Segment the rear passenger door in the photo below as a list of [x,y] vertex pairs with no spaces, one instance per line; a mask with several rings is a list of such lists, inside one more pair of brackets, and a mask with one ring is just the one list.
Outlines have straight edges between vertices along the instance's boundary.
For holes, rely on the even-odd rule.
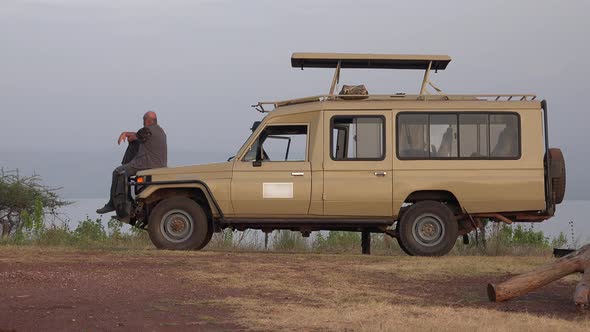
[[362,216],[392,216],[392,132],[391,111],[364,111],[324,111],[324,214],[328,216],[343,216],[347,217]]

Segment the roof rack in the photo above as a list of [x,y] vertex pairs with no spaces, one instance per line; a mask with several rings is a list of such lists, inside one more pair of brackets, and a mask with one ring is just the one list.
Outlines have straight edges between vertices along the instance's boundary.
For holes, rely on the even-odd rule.
[[340,62],[340,68],[389,69],[411,69],[426,70],[431,62],[431,66],[433,70],[444,70],[452,59],[446,55],[411,55],[389,54],[369,54],[347,53],[293,53],[291,60],[292,67],[299,68],[337,68]]
[[387,69],[416,69],[425,71],[420,90],[420,95],[427,93],[426,89],[427,85],[431,85],[439,94],[442,91],[432,84],[429,79],[429,74],[431,70],[444,70],[452,59],[447,55],[411,55],[389,54],[370,54],[348,53],[293,53],[291,59],[292,67],[309,68],[335,68],[335,70],[329,93],[330,95],[334,95],[334,91],[336,86],[339,81],[341,68]]
[[533,94],[482,94],[480,95],[473,95],[476,96],[480,99],[478,100],[495,101],[501,101],[499,100],[508,101],[514,100],[521,101],[531,101],[535,100],[537,96]]
[[445,95],[417,95],[396,94],[392,95],[347,95],[343,96],[335,95],[319,95],[280,101],[263,101],[251,106],[260,112],[269,114],[270,110],[265,109],[265,105],[270,105],[275,108],[291,105],[328,101],[342,101],[359,100],[380,101],[403,100],[415,101],[422,100],[466,101],[535,101],[537,96],[533,94],[467,94]]
[[[441,90],[430,81],[429,76],[431,70],[445,70],[452,59],[446,55],[415,55],[381,54],[337,53],[293,53],[291,59],[292,67],[309,68],[336,68],[328,94],[281,101],[264,101],[251,106],[261,112],[270,112],[263,107],[270,104],[275,108],[283,106],[315,102],[342,100],[362,100],[381,101],[398,99],[405,100],[442,100],[465,101],[531,101],[536,99],[536,95],[530,94],[474,94],[452,95],[443,94]],[[333,94],[340,77],[340,70],[343,68],[388,69],[416,69],[425,71],[419,94],[415,95],[398,94],[392,95],[349,95],[341,96]],[[429,94],[427,86],[433,87],[437,94]]]

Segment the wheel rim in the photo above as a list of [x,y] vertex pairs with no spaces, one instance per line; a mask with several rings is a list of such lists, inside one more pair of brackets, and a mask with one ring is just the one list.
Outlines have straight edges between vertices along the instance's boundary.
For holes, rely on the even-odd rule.
[[180,243],[185,241],[190,238],[193,233],[194,229],[194,223],[192,217],[185,211],[177,209],[168,212],[163,216],[162,221],[160,225],[160,229],[163,236],[169,241],[175,243]]
[[423,214],[416,218],[412,230],[412,234],[414,239],[419,243],[424,246],[430,247],[435,246],[440,243],[443,239],[445,234],[445,229],[443,221],[437,216],[433,214]]

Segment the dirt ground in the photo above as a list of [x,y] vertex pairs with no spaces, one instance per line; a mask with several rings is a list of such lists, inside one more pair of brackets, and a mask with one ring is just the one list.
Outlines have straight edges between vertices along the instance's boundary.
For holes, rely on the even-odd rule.
[[490,303],[486,297],[487,282],[500,282],[511,275],[524,272],[551,259],[540,257],[464,257],[416,258],[401,256],[382,256],[204,252],[171,252],[151,250],[121,251],[78,251],[67,249],[0,247],[0,331],[133,331],[200,330],[215,331],[238,330],[395,330],[399,329],[447,331],[470,328],[481,330],[590,330],[590,316],[577,313],[571,299],[575,283],[574,277],[554,283],[525,297],[504,303]]

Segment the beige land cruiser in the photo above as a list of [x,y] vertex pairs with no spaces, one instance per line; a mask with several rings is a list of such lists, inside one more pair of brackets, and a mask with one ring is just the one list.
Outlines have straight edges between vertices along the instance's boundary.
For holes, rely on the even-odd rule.
[[[565,167],[561,150],[549,148],[547,132],[547,104],[530,94],[452,95],[444,93],[431,82],[429,73],[445,69],[451,60],[449,56],[295,53],[290,61],[295,68],[336,68],[329,94],[291,100],[259,103],[254,107],[266,115],[262,121],[254,124],[252,134],[232,159],[224,163],[148,170],[131,179],[126,197],[117,201],[118,218],[138,227],[147,229],[155,246],[164,249],[190,250],[203,248],[209,241],[213,233],[229,227],[237,230],[258,229],[267,232],[277,229],[300,231],[304,236],[319,230],[337,230],[362,232],[364,252],[368,249],[371,232],[381,232],[396,238],[405,252],[411,255],[444,255],[452,249],[458,238],[481,226],[484,219],[500,222],[540,222],[554,215],[556,205],[563,200],[565,189]],[[371,95],[362,86],[346,87],[337,95],[340,73],[344,68],[403,69],[424,70],[424,76],[418,94]]]

